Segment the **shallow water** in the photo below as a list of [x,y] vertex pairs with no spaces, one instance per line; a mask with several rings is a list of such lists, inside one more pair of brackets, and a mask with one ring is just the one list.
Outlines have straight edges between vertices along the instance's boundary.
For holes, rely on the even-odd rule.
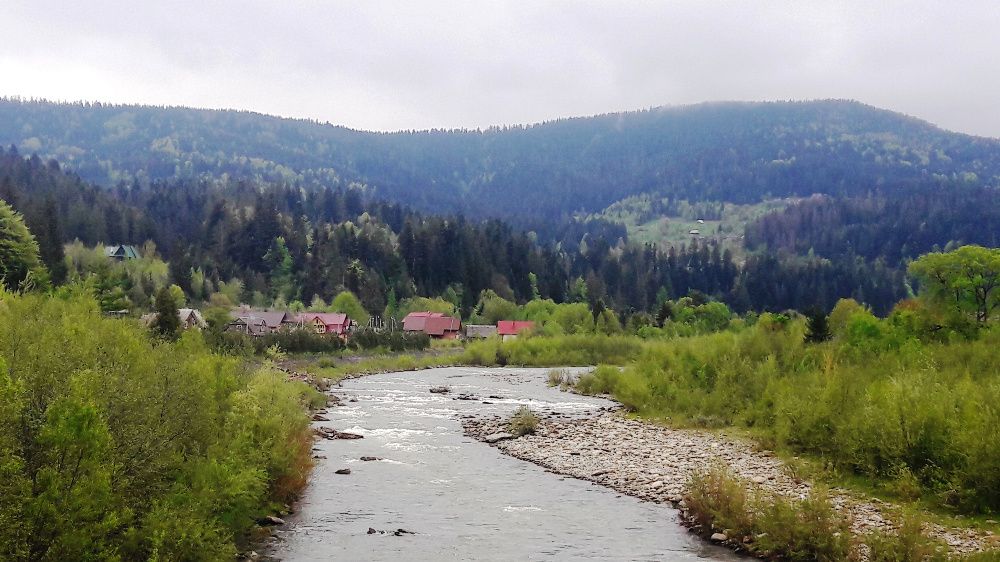
[[[318,460],[308,487],[268,555],[287,561],[350,560],[737,560],[738,556],[696,538],[679,525],[676,509],[638,500],[590,483],[553,474],[535,465],[503,455],[493,448],[462,435],[461,416],[470,415],[509,414],[523,403],[538,411],[578,416],[613,404],[605,400],[568,394],[545,386],[547,369],[442,368],[422,371],[376,375],[346,381],[334,391],[344,400],[344,406],[329,409],[328,421],[315,424],[364,435],[364,440],[318,440],[316,454],[328,457]],[[452,391],[445,395],[429,393],[430,387],[447,384]],[[368,534],[369,527],[381,531],[407,530],[415,534]],[[475,395],[477,400],[456,399],[462,393]],[[340,468],[351,468],[350,475],[334,474]],[[381,457],[379,461],[360,461],[361,456]]]

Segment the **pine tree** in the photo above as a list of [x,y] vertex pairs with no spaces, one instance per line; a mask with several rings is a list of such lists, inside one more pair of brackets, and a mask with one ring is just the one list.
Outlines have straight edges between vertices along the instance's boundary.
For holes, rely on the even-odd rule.
[[52,283],[57,285],[64,283],[67,273],[67,269],[64,256],[63,241],[64,237],[55,200],[51,196],[45,199],[42,215],[45,224],[36,232],[40,253],[40,258],[50,272]]
[[831,333],[828,320],[828,316],[818,307],[814,307],[808,312],[807,321],[807,327],[805,337],[806,343],[820,343],[831,339]]
[[156,317],[150,327],[153,333],[169,339],[176,339],[180,330],[180,319],[177,305],[172,292],[169,287],[163,287],[157,292],[154,305]]

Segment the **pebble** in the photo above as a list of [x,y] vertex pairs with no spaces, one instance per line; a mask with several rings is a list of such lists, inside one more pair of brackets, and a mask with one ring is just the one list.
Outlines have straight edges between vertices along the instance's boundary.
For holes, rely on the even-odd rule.
[[[568,420],[549,418],[543,420],[535,434],[515,439],[492,440],[506,429],[506,420],[499,417],[466,419],[463,423],[467,435],[492,443],[506,454],[534,463],[554,473],[592,481],[646,501],[670,502],[683,510],[685,487],[692,474],[721,462],[738,476],[768,491],[790,497],[806,497],[811,490],[810,484],[793,476],[781,460],[770,451],[756,451],[751,443],[699,430],[669,428],[627,418],[618,412],[611,411],[587,418],[578,417]],[[874,529],[891,530],[895,527],[889,517],[898,507],[866,498],[860,499],[832,489],[830,499],[837,509],[847,511],[852,520],[852,532],[862,534]],[[990,546],[995,539],[988,531],[951,529],[931,524],[928,533],[953,545],[957,553],[973,552]]]

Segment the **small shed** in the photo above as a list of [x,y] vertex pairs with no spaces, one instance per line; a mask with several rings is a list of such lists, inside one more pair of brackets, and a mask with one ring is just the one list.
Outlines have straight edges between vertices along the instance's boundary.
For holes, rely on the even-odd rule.
[[465,326],[465,335],[466,339],[485,339],[497,336],[497,327],[494,325],[476,325],[470,324]]

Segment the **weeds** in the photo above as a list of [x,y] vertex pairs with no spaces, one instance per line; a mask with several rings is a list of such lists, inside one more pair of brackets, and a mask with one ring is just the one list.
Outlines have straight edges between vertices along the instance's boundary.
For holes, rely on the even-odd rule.
[[836,512],[827,498],[821,494],[815,494],[801,501],[796,501],[752,487],[745,481],[733,475],[724,467],[716,466],[691,478],[685,499],[690,519],[704,532],[721,531],[734,540],[742,542],[751,552],[784,560],[842,561],[848,558],[850,548],[849,520]]
[[508,423],[508,429],[510,433],[517,437],[535,433],[540,422],[540,418],[527,406],[522,405],[514,413]]

